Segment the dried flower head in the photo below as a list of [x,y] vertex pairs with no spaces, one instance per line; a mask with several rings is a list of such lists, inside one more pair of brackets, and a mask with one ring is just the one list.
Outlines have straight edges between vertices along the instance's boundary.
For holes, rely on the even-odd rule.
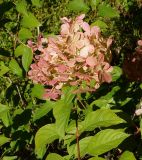
[[78,92],[94,91],[99,87],[101,83],[106,82],[110,83],[112,79],[110,73],[113,69],[108,62],[111,54],[109,48],[113,40],[110,38],[106,40],[101,35],[100,28],[96,26],[91,27],[88,23],[83,21],[85,15],[83,14],[79,16],[74,20],[65,17],[61,19],[62,22],[60,34],[47,39],[40,36],[39,35],[37,43],[31,41],[27,41],[30,48],[31,47],[34,54],[34,62],[31,66],[31,70],[28,73],[29,79],[33,80],[34,83],[39,83],[47,86],[48,88],[43,98],[57,99],[61,94],[61,88],[65,85],[78,86]]

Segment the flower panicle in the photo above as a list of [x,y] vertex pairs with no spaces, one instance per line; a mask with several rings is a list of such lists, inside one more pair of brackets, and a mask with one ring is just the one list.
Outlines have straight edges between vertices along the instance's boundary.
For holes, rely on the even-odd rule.
[[101,32],[99,27],[95,26],[91,27],[88,23],[83,20],[85,16],[83,13],[82,15],[78,16],[75,20],[69,19],[65,17],[61,19],[62,23],[61,28],[60,35],[52,36],[53,37],[44,38],[40,35],[36,43],[35,43],[30,40],[28,42],[29,47],[31,48],[34,54],[34,62],[31,66],[29,73],[28,71],[28,76],[34,83],[38,83],[47,86],[46,92],[44,98],[54,99],[55,100],[62,94],[61,90],[63,86],[67,85],[74,86],[78,86],[78,92],[94,91],[99,87],[101,83],[106,82],[110,83],[112,81],[111,72],[113,68],[109,63],[111,56],[110,46],[112,42],[112,38],[105,39],[101,36]]

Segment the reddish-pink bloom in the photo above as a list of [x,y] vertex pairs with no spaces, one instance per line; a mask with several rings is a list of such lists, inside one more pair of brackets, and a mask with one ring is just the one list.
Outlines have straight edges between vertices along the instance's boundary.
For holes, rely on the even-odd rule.
[[[35,83],[39,83],[47,86],[46,92],[43,97],[56,100],[61,94],[61,90],[64,85],[78,86],[76,93],[91,91],[95,91],[99,87],[101,83],[106,82],[111,82],[111,74],[112,68],[107,61],[110,54],[109,48],[113,40],[110,37],[108,40],[104,39],[101,35],[100,28],[96,26],[91,27],[88,23],[83,21],[85,15],[83,14],[73,20],[65,17],[61,19],[63,24],[62,23],[61,28],[60,35],[53,36],[47,39],[39,36],[36,44],[30,40],[28,42],[29,47],[31,47],[34,54],[34,62],[31,66],[31,70],[28,73],[29,78]],[[93,79],[95,81],[94,86],[90,85]],[[83,86],[84,81],[86,84],[86,86]],[[36,54],[37,50],[40,54]]]

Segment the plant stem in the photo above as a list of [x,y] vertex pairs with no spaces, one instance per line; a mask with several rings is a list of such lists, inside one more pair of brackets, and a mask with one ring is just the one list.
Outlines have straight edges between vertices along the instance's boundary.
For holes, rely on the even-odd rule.
[[80,153],[79,139],[79,134],[78,123],[78,119],[77,106],[76,107],[76,136],[77,150],[78,160],[81,160]]

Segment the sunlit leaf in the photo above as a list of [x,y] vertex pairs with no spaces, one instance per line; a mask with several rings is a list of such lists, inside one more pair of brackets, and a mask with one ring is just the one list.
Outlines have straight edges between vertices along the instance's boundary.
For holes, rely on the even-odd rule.
[[125,121],[117,116],[112,110],[108,109],[99,109],[96,111],[90,112],[85,119],[84,124],[85,131],[86,130],[90,131],[95,129],[97,127],[107,127],[113,125],[119,124],[125,122]]
[[22,77],[22,70],[19,65],[17,61],[14,59],[12,59],[9,63],[9,67],[12,72],[17,75],[21,77]]
[[21,22],[22,26],[26,27],[27,28],[32,28],[41,26],[40,22],[39,22],[35,16],[31,13],[27,13],[29,14],[23,16],[23,18]]
[[35,151],[38,157],[39,158],[43,158],[44,155],[46,151],[46,147],[48,143],[49,144],[53,142],[55,140],[59,138],[59,134],[58,136],[55,124],[49,124],[47,125],[46,125],[40,128],[37,132],[35,136]]
[[21,40],[26,40],[32,38],[32,32],[28,29],[24,28],[20,28],[22,29],[20,30],[18,35]]
[[129,151],[125,151],[120,157],[119,160],[136,160],[136,159],[133,153]]
[[46,160],[64,160],[64,158],[58,154],[54,153],[52,153],[48,154],[48,156],[46,158]]
[[32,62],[33,58],[33,54],[31,48],[30,48],[26,46],[25,46],[24,50],[25,49],[22,56],[22,63],[23,67],[27,73],[28,69],[29,70],[30,65]]

